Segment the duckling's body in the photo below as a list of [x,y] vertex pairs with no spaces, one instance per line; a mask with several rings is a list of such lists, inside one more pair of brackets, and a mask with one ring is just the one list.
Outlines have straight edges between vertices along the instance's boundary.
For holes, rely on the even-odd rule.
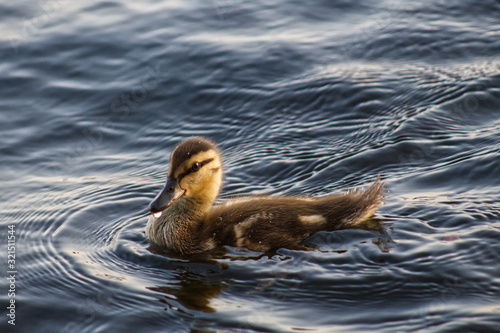
[[378,178],[367,191],[353,191],[348,193],[317,198],[305,197],[281,197],[261,196],[235,199],[213,206],[222,184],[222,167],[219,153],[214,143],[202,138],[192,138],[183,142],[174,149],[171,158],[167,184],[163,190],[150,205],[150,209],[153,214],[148,221],[146,228],[146,234],[151,243],[185,254],[202,252],[226,245],[242,247],[263,252],[278,248],[307,249],[301,242],[318,231],[330,231],[355,227],[372,217],[383,201],[384,185]]

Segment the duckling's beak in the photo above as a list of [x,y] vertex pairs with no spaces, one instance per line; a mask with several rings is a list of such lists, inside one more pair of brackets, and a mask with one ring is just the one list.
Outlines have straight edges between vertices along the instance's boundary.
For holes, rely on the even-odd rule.
[[183,196],[185,192],[178,184],[177,180],[173,179],[168,179],[166,185],[150,204],[149,208],[151,212],[156,218],[160,218],[162,216],[162,212],[177,200]]

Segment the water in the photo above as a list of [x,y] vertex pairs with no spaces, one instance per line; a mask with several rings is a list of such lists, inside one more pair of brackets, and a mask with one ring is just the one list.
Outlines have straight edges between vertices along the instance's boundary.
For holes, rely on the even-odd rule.
[[[500,30],[498,1],[311,1],[101,1],[83,4],[57,0],[0,5],[0,73],[0,149],[2,276],[6,278],[8,225],[16,225],[16,327],[7,323],[8,279],[0,282],[1,332],[322,332],[495,331],[500,327],[500,202]],[[224,153],[225,181],[223,197],[239,194],[296,194],[319,195],[368,185],[380,173],[388,185],[387,201],[378,214],[386,231],[349,230],[317,234],[312,240],[320,249],[308,252],[285,250],[265,255],[240,249],[188,258],[149,252],[144,233],[148,204],[164,183],[170,151],[178,141],[193,135],[207,136],[218,142]]]

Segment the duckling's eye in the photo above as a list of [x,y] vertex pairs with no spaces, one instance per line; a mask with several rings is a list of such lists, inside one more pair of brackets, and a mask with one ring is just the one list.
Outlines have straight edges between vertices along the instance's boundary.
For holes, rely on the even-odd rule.
[[200,166],[200,164],[201,163],[197,162],[193,164],[190,170],[191,172],[195,172],[199,170]]
[[170,193],[174,192],[175,189],[174,186],[170,186],[167,191]]

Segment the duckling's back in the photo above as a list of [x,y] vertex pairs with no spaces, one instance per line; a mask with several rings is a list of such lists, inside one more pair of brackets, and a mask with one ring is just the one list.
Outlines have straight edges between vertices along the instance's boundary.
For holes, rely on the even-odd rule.
[[212,234],[217,245],[229,245],[247,248],[258,251],[266,251],[279,248],[305,249],[301,242],[318,231],[330,231],[348,228],[355,228],[372,217],[378,208],[383,202],[384,183],[378,178],[367,190],[359,190],[337,195],[331,195],[319,198],[297,197],[257,197],[234,201],[230,201],[224,204],[214,206],[208,215],[204,224],[208,227],[207,233]]

